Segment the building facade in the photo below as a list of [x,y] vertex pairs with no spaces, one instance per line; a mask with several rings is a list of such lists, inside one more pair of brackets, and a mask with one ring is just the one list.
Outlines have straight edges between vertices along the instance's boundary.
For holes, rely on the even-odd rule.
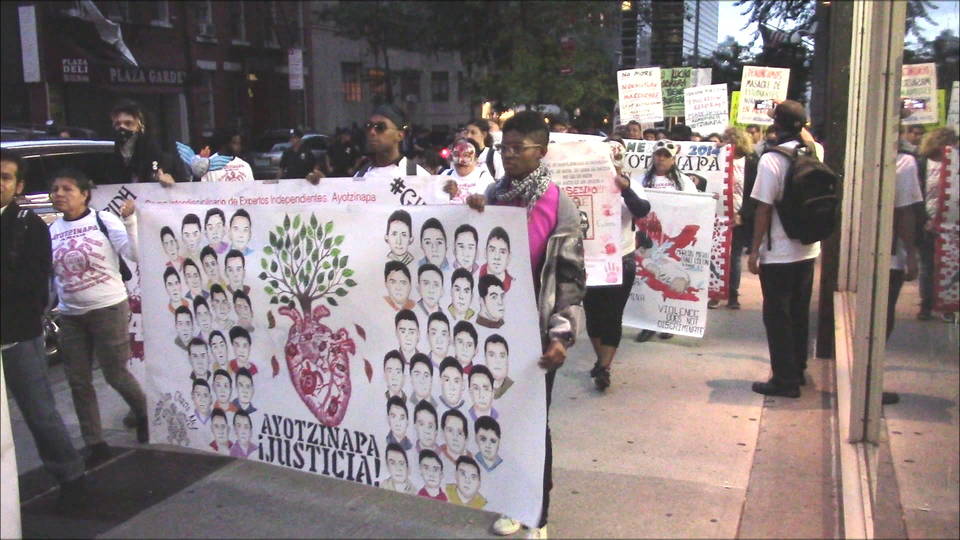
[[125,97],[141,102],[147,113],[147,125],[168,145],[174,140],[195,141],[219,128],[235,128],[251,137],[271,127],[304,126],[310,105],[309,70],[304,69],[306,90],[291,90],[288,62],[291,48],[303,51],[304,65],[308,64],[309,25],[302,25],[304,5],[298,2],[130,1],[94,1],[3,2],[3,121],[41,124],[50,119],[58,124],[91,128],[105,136],[110,133],[109,111],[115,102]]
[[623,0],[621,4],[621,69],[650,66],[673,67],[692,64],[695,58],[709,58],[717,48],[719,9],[719,0]]
[[[382,56],[376,57],[365,40],[337,36],[334,25],[317,17],[312,26],[311,66],[314,74],[311,83],[314,92],[313,111],[317,129],[324,134],[332,132],[337,128],[363,124],[376,105],[386,99],[386,64]],[[465,70],[458,54],[452,53],[423,54],[392,49],[387,51],[394,102],[406,111],[410,124],[423,127],[436,132],[447,132],[475,116],[479,116],[480,109],[469,93]],[[337,3],[318,1],[311,6],[317,12]]]

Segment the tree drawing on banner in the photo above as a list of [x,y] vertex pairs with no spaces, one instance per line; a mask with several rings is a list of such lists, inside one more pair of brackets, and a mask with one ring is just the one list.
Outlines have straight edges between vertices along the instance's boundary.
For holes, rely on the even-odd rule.
[[[356,346],[347,329],[332,330],[320,321],[331,313],[327,305],[334,307],[358,284],[352,277],[355,271],[348,267],[349,256],[341,251],[345,236],[334,234],[334,224],[331,220],[321,225],[314,213],[308,220],[286,214],[281,225],[269,232],[269,245],[263,248],[260,277],[271,304],[279,305],[277,312],[293,320],[284,350],[289,373],[294,387],[307,407],[323,425],[338,426],[345,416],[351,395],[350,358],[356,354]],[[358,324],[355,331],[365,340],[365,332]],[[368,380],[372,370],[364,359]],[[267,318],[273,321],[271,313]]]

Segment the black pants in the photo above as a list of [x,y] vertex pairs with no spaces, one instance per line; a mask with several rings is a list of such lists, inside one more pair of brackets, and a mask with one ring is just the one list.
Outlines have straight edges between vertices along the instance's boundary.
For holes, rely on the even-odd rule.
[[932,310],[934,303],[934,283],[935,279],[934,272],[935,248],[935,242],[936,236],[932,233],[924,232],[919,245],[919,288],[921,299],[921,312],[928,313]]
[[557,370],[553,369],[548,371],[545,377],[546,385],[546,405],[547,423],[545,437],[545,448],[543,482],[543,495],[540,521],[537,527],[544,527],[547,523],[550,498],[550,492],[553,486],[552,475],[552,449],[551,434],[549,424],[549,411],[552,400],[552,391]]
[[895,315],[896,305],[904,280],[905,271],[901,270],[896,270],[890,269],[887,317],[886,338],[888,340],[893,330],[895,323]]
[[765,264],[760,266],[760,278],[763,296],[763,319],[766,331],[774,383],[789,387],[798,386],[803,380],[807,362],[807,344],[809,333],[809,313],[812,291],[815,258],[803,261],[781,264]]
[[623,313],[636,276],[636,263],[633,254],[623,257],[623,280],[621,286],[604,286],[588,287],[583,301],[586,317],[587,334],[591,338],[599,338],[604,346],[618,347],[622,337],[622,325]]
[[750,246],[750,238],[746,235],[748,234],[747,227],[741,225],[734,227],[732,235],[732,245],[730,265],[729,292],[728,297],[730,302],[737,301],[739,296],[739,289],[741,281],[742,265],[742,255],[745,247]]

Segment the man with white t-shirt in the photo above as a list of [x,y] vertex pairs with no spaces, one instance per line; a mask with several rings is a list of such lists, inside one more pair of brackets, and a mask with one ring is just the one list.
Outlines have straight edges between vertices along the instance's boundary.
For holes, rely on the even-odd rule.
[[[791,165],[790,159],[776,152],[766,152],[761,157],[757,167],[757,176],[751,195],[756,202],[755,223],[749,262],[749,270],[755,274],[759,273],[763,297],[763,314],[773,375],[767,382],[755,382],[752,386],[753,391],[761,394],[795,398],[800,396],[799,386],[805,383],[809,329],[809,309],[812,291],[815,261],[820,252],[820,243],[805,244],[787,236],[775,206],[783,197],[784,186]],[[793,100],[785,100],[773,110],[774,127],[780,147],[792,150],[801,144],[816,145],[802,127],[808,122],[803,105]],[[817,156],[822,159],[822,149],[817,145]]]
[[404,138],[404,129],[406,125],[406,115],[396,107],[389,104],[384,104],[377,107],[364,126],[366,137],[365,150],[369,157],[354,176],[362,177],[366,180],[376,179],[389,180],[404,176],[431,176],[426,170],[402,155],[400,151],[400,145]]

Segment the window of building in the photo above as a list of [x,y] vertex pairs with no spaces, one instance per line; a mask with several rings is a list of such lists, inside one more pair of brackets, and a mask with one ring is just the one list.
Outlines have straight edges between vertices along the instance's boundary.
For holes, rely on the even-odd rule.
[[214,92],[213,85],[214,72],[203,70],[199,72],[200,81],[198,100],[198,110],[199,124],[202,130],[206,131],[214,129],[215,121]]
[[111,1],[102,2],[103,10],[106,17],[115,22],[128,22],[131,20],[130,11],[130,6],[128,1],[113,0]]
[[400,94],[403,100],[409,102],[419,102],[421,98],[420,86],[421,72],[417,70],[407,70],[402,72],[400,84]]
[[360,102],[362,99],[362,89],[360,81],[360,63],[352,62],[341,62],[341,74],[343,89],[344,101],[349,102]]
[[449,75],[447,71],[438,72],[436,71],[431,73],[431,98],[433,102],[449,102]]
[[264,46],[278,48],[279,44],[278,36],[276,30],[277,25],[279,22],[279,14],[277,2],[269,2],[268,7],[265,11],[264,24],[265,22],[264,41]]
[[151,24],[159,26],[171,26],[170,19],[169,1],[165,0],[160,0],[149,3],[151,11]]
[[194,5],[196,20],[199,23],[213,24],[212,4],[210,0],[204,0],[206,1],[195,2]]
[[369,84],[370,96],[376,101],[381,101],[386,98],[386,81],[385,72],[381,69],[369,69],[367,73],[367,77]]
[[234,8],[231,19],[231,34],[234,41],[246,41],[246,29],[245,6],[245,2],[236,2],[231,6]]

